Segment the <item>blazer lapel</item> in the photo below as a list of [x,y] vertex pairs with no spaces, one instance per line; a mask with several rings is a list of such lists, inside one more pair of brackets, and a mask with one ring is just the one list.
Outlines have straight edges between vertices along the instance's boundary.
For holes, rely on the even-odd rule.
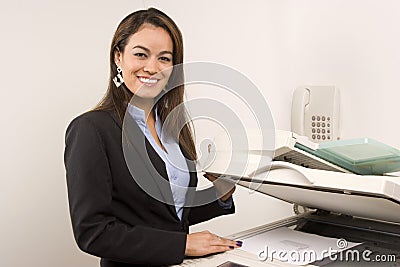
[[[145,137],[143,133],[135,121],[129,116],[125,116],[124,121],[124,127],[122,127],[122,140],[124,153],[127,164],[132,176],[134,176],[137,183],[147,193],[158,200],[167,204],[171,212],[178,221],[179,219],[176,213],[174,202],[170,185],[169,183],[165,165],[163,161]],[[129,160],[129,156],[132,152],[141,158],[141,162],[132,162],[133,160]],[[148,175],[143,175],[143,169],[147,169]]]
[[[186,160],[190,176],[190,179],[187,193],[186,194],[185,202],[185,206],[183,210],[182,219],[182,221],[188,220],[189,210],[190,212],[190,207],[193,205],[196,192],[196,188],[198,180],[197,175],[196,167],[194,161]],[[181,147],[181,150],[186,159],[188,159],[189,158],[187,153]]]

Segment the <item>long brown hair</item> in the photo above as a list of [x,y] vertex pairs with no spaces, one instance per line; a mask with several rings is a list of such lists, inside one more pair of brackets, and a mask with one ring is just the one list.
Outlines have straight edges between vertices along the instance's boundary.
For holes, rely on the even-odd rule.
[[[117,68],[115,62],[115,53],[118,51],[123,53],[126,46],[131,35],[137,32],[143,24],[147,23],[162,28],[168,32],[173,42],[173,55],[172,60],[174,65],[183,64],[183,41],[181,32],[173,20],[164,13],[154,8],[136,11],[125,17],[118,26],[111,43],[110,55],[110,74],[107,91],[105,95],[93,110],[115,110],[117,113],[122,124],[126,109],[128,104],[133,95],[127,87],[123,83],[118,89],[112,80],[117,74]],[[182,82],[177,84],[181,84],[164,94],[156,103],[157,111],[159,117],[163,125],[171,135],[179,137],[179,143],[185,153],[191,160],[195,160],[197,157],[193,138],[192,129],[188,124],[184,124],[182,129],[179,131],[176,126],[174,127],[173,122],[179,125],[179,122],[183,122],[187,121],[188,115],[183,103],[184,99],[184,86]],[[172,73],[170,79],[178,79],[183,81],[183,68],[174,68]],[[174,118],[168,118],[168,125],[164,125],[167,117],[170,113]],[[173,113],[170,112],[177,108]]]

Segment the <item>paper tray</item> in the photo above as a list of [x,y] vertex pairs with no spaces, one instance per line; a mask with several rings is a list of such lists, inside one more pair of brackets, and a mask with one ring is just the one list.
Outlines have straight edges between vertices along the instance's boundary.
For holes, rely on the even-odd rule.
[[370,138],[360,138],[356,139],[344,140],[320,143],[318,149],[314,150],[307,147],[299,143],[295,143],[295,147],[300,149],[350,171],[354,173],[365,175],[380,175],[386,173],[394,172],[400,170],[400,151],[394,148]]

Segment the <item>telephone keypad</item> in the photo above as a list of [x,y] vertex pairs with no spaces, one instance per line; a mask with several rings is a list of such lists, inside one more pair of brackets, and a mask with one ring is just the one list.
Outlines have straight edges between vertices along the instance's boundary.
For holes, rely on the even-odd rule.
[[331,140],[331,120],[329,116],[321,115],[315,115],[311,116],[312,121],[311,123],[312,129],[311,127],[312,136],[312,140],[317,141],[327,141]]

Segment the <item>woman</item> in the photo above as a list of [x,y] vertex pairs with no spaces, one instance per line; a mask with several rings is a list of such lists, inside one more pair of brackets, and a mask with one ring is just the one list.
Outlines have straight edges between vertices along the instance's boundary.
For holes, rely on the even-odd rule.
[[[187,202],[197,196],[191,196],[186,188],[195,186],[197,182],[196,173],[191,171],[191,162],[182,169],[169,162],[167,156],[179,162],[196,159],[196,152],[190,128],[186,125],[177,133],[173,125],[164,124],[168,115],[183,101],[184,86],[180,85],[162,95],[168,81],[182,77],[183,73],[173,70],[172,66],[183,62],[183,45],[181,33],[175,24],[167,15],[156,9],[151,8],[132,13],[122,20],[115,33],[110,50],[110,79],[108,89],[105,96],[95,109],[75,118],[68,127],[66,135],[65,162],[71,218],[75,238],[78,245],[85,252],[101,257],[101,266],[138,266],[178,264],[187,256],[200,256],[229,250],[241,246],[241,242],[221,238],[207,231],[188,234],[189,225],[204,221],[220,215],[235,213],[232,198],[233,188],[228,192],[220,193],[220,199],[207,204],[190,208]],[[156,175],[160,175],[172,186],[162,187],[162,194],[174,200],[172,204],[149,195],[138,182],[136,175],[145,181],[158,181]],[[127,132],[133,145],[123,152],[123,121],[134,122]],[[157,173],[149,171],[143,158],[149,158]],[[186,117],[183,109],[173,115],[181,122]],[[164,139],[159,132],[161,127],[166,129],[172,139]],[[135,166],[127,166],[124,153],[128,154]],[[145,149],[141,149],[139,138],[142,138]],[[206,174],[207,179],[214,181],[215,177]]]

